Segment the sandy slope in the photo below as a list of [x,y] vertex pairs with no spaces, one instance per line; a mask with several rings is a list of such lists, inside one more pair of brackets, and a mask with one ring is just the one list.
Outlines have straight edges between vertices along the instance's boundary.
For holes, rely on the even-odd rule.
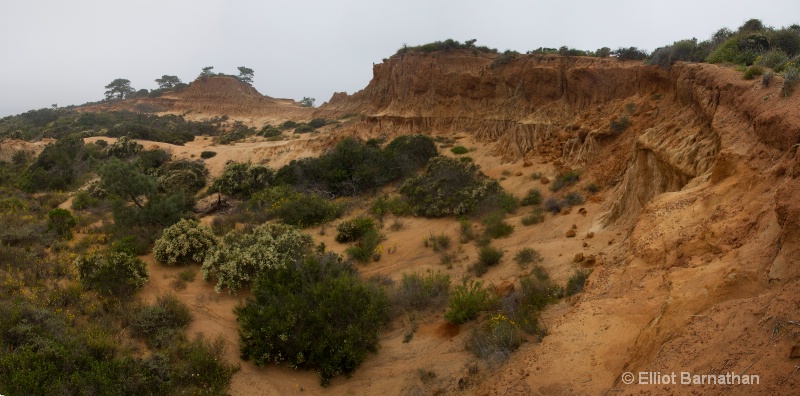
[[[526,228],[517,222],[529,209],[523,208],[509,220],[518,228],[509,238],[494,242],[507,252],[501,264],[482,277],[488,283],[512,282],[524,273],[510,259],[519,247],[540,248],[551,276],[562,285],[577,265],[571,261],[577,252],[599,257],[583,294],[548,308],[543,315],[550,334],[540,343],[527,342],[504,364],[488,366],[463,351],[463,340],[474,324],[446,326],[440,311],[418,314],[419,329],[409,344],[401,341],[411,326],[408,316],[392,322],[383,334],[381,352],[368,358],[351,378],[335,378],[330,388],[320,388],[315,373],[278,367],[259,368],[239,360],[233,306],[242,298],[213,293],[213,288],[199,279],[177,294],[191,306],[196,318],[188,331],[226,337],[229,360],[243,365],[232,384],[231,394],[547,394],[792,394],[798,387],[798,361],[789,357],[800,336],[800,265],[800,206],[795,198],[800,194],[800,95],[782,99],[778,93],[779,77],[768,87],[741,78],[741,73],[712,65],[677,64],[668,70],[618,60],[525,56],[500,68],[490,68],[491,60],[467,52],[447,51],[437,54],[396,56],[375,67],[371,85],[353,95],[338,94],[314,114],[262,99],[249,92],[240,107],[229,93],[244,88],[217,81],[231,103],[214,103],[202,91],[185,98],[201,108],[193,116],[209,115],[222,108],[242,112],[238,117],[252,123],[358,113],[365,115],[341,128],[283,143],[251,142],[208,148],[208,139],[170,148],[178,158],[197,158],[205,148],[219,153],[205,162],[215,176],[228,160],[263,162],[274,166],[324,150],[345,136],[386,137],[415,133],[463,138],[458,143],[478,149],[470,154],[489,176],[507,178],[501,184],[519,197],[530,187],[547,188],[528,176],[538,170],[550,178],[566,167],[583,169],[582,182],[597,181],[602,193],[585,205],[588,214],[549,215],[544,223]],[[406,218],[400,231],[387,231],[385,246],[397,246],[397,252],[360,268],[365,276],[380,274],[399,280],[403,272],[438,269],[459,280],[476,255],[474,245],[460,245],[459,260],[450,270],[440,266],[438,256],[421,245],[424,236],[445,231],[456,240],[456,221]],[[749,373],[761,376],[759,386],[623,384],[620,379],[625,372]],[[147,300],[171,290],[170,279],[178,270],[151,263],[151,280],[142,296]],[[334,242],[329,228],[323,236],[318,228],[307,230],[335,252],[346,248]],[[609,133],[609,122],[628,115],[631,126],[622,132]],[[577,238],[563,236],[575,224]],[[420,376],[419,369],[436,373],[434,378]]]

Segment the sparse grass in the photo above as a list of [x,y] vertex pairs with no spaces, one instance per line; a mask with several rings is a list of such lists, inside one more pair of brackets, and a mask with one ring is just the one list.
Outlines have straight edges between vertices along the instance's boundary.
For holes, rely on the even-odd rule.
[[555,180],[550,187],[551,191],[555,192],[565,187],[573,185],[578,182],[580,178],[581,172],[577,170],[571,170],[558,175]]
[[510,193],[503,192],[499,194],[497,203],[498,207],[506,213],[516,213],[516,212],[520,205],[520,200]]
[[196,277],[196,271],[191,268],[186,268],[180,272],[172,282],[171,285],[175,290],[184,290],[187,284],[194,281]]
[[520,204],[524,206],[538,205],[542,203],[542,196],[539,190],[534,188],[529,190],[521,201]]
[[621,133],[629,127],[630,123],[628,115],[624,115],[616,119],[610,121],[609,127],[612,133],[617,134]]
[[545,175],[541,172],[534,172],[531,174],[531,178],[534,180],[539,180]]
[[447,301],[451,281],[449,275],[438,272],[429,271],[424,274],[417,273],[403,274],[400,284],[393,290],[390,298],[391,302],[395,307],[406,311],[411,310],[421,310],[442,307]]
[[765,70],[763,67],[755,65],[750,65],[744,73],[743,78],[746,80],[753,80],[756,76],[760,76],[764,74]]
[[142,307],[135,313],[131,326],[131,333],[135,336],[144,338],[149,345],[158,348],[165,347],[171,344],[175,338],[183,336],[183,329],[191,321],[192,317],[188,307],[173,295],[164,295],[158,297],[155,304]]
[[544,209],[554,214],[558,214],[562,209],[563,205],[563,203],[557,199],[553,197],[551,197],[544,201]]
[[582,292],[584,288],[586,280],[587,280],[590,273],[589,271],[578,269],[576,269],[573,275],[569,278],[564,292],[566,296],[570,296]]
[[440,264],[444,265],[448,269],[452,268],[453,264],[457,257],[456,253],[443,253],[440,257]]
[[507,177],[511,176],[512,172],[511,171],[506,169],[507,170],[503,170],[501,173],[502,176]]
[[781,92],[784,97],[789,97],[792,93],[794,89],[794,85],[800,80],[800,68],[790,65],[785,67],[784,72],[784,80],[782,85]]
[[485,246],[480,248],[478,252],[478,262],[484,266],[489,267],[497,265],[501,260],[503,255],[503,251],[497,248],[490,246]]
[[427,383],[436,378],[436,374],[433,371],[420,368],[419,370],[418,368],[418,376],[420,380],[424,383]]
[[549,279],[549,275],[546,270],[542,266],[538,265],[535,265],[532,270],[532,272],[536,279],[540,280],[541,281],[545,281]]
[[543,261],[543,258],[538,250],[528,247],[518,250],[514,258],[514,259],[521,268],[526,268],[528,264],[535,263],[539,263]]
[[585,200],[580,194],[576,192],[572,192],[572,193],[567,194],[564,199],[563,202],[566,206],[572,206],[579,205],[585,202]]
[[459,324],[464,323],[476,317],[478,313],[485,309],[494,302],[489,291],[483,287],[483,283],[478,281],[465,282],[457,286],[452,291],[448,303],[448,310],[444,315],[445,319],[452,323]]
[[430,231],[430,235],[425,239],[423,241],[425,247],[431,247],[435,253],[437,252],[449,249],[451,245],[451,238],[447,235],[442,233],[442,234],[435,235]]
[[502,238],[506,237],[512,234],[514,230],[514,226],[505,222],[501,213],[494,213],[486,217],[484,221],[484,226],[485,228],[484,233],[490,237],[495,239]]
[[395,217],[393,221],[389,226],[389,229],[393,231],[398,231],[404,228],[405,224],[404,223],[400,218],[396,217]]
[[466,243],[475,239],[475,235],[474,230],[470,221],[466,219],[459,219],[460,233],[460,243]]
[[479,358],[496,362],[501,362],[506,360],[510,355],[514,351],[520,346],[523,340],[522,336],[522,332],[519,325],[502,313],[501,313],[494,316],[481,326],[473,330],[466,342],[466,348]]
[[530,214],[525,216],[521,218],[521,223],[526,226],[530,226],[531,225],[540,223],[544,221],[545,216],[544,209],[540,207],[536,207]]
[[366,263],[371,259],[376,262],[380,260],[382,252],[382,249],[379,243],[386,239],[384,235],[373,229],[367,232],[358,240],[354,246],[347,248],[345,252],[352,258],[362,263]]
[[761,81],[762,87],[768,87],[774,75],[774,73],[773,72],[768,70],[764,72],[761,77]]

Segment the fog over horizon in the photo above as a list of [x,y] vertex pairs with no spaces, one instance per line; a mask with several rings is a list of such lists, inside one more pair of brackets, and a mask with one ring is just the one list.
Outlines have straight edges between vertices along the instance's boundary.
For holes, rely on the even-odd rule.
[[176,75],[187,84],[195,79],[203,67],[213,66],[216,73],[238,74],[237,66],[245,66],[255,71],[253,86],[264,95],[299,100],[305,97],[315,97],[317,106],[329,100],[333,92],[353,93],[365,87],[372,77],[372,66],[393,54],[405,44],[412,46],[451,38],[462,42],[477,38],[477,45],[523,53],[541,47],[568,47],[593,51],[599,48],[637,47],[649,51],[681,39],[705,40],[723,26],[734,30],[751,18],[760,19],[767,25],[778,28],[800,22],[800,3],[788,0],[745,1],[685,1],[616,0],[601,2],[571,0],[559,2],[506,0],[490,3],[473,0],[411,0],[402,2],[353,0],[335,1],[310,0],[303,2],[239,0],[230,1],[212,0],[75,0],[68,2],[8,0],[0,3],[0,40],[5,55],[0,63],[0,117],[46,107],[76,105],[104,99],[105,86],[117,78],[128,78],[135,89],[157,89],[155,79],[165,75]]

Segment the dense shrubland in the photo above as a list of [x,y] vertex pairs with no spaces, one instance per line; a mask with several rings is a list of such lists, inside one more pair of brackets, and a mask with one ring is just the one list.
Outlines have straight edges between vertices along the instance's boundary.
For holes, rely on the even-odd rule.
[[174,115],[156,115],[139,112],[123,111],[95,112],[78,112],[72,109],[60,108],[45,108],[37,110],[32,110],[25,113],[0,119],[0,137],[18,138],[30,141],[46,138],[59,139],[68,135],[77,133],[84,137],[91,136],[127,137],[131,139],[141,139],[182,145],[200,135],[220,135],[225,129],[223,124],[227,117],[213,119],[203,122],[187,121],[183,117]]

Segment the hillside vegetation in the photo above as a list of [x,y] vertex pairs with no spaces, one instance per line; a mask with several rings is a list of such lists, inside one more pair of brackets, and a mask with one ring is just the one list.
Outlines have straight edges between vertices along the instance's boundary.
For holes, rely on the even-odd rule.
[[[158,93],[114,97],[87,106],[36,110],[0,119],[0,317],[0,394],[283,394],[307,391],[337,394],[551,394],[633,393],[652,390],[619,383],[624,371],[692,370],[698,372],[751,371],[762,376],[756,394],[786,393],[800,385],[793,358],[800,336],[794,329],[800,274],[794,259],[800,250],[797,147],[800,143],[800,96],[793,92],[800,49],[800,27],[772,28],[752,19],[734,31],[721,28],[708,41],[682,40],[649,53],[636,47],[592,50],[538,48],[523,54],[448,40],[403,48],[377,66],[369,86],[352,95],[338,94],[321,108],[263,96],[250,85],[252,70],[242,67],[240,76],[213,75],[209,66],[188,86],[174,76],[162,76]],[[701,392],[729,392],[709,385],[696,388]],[[665,392],[686,390],[665,385]]]

